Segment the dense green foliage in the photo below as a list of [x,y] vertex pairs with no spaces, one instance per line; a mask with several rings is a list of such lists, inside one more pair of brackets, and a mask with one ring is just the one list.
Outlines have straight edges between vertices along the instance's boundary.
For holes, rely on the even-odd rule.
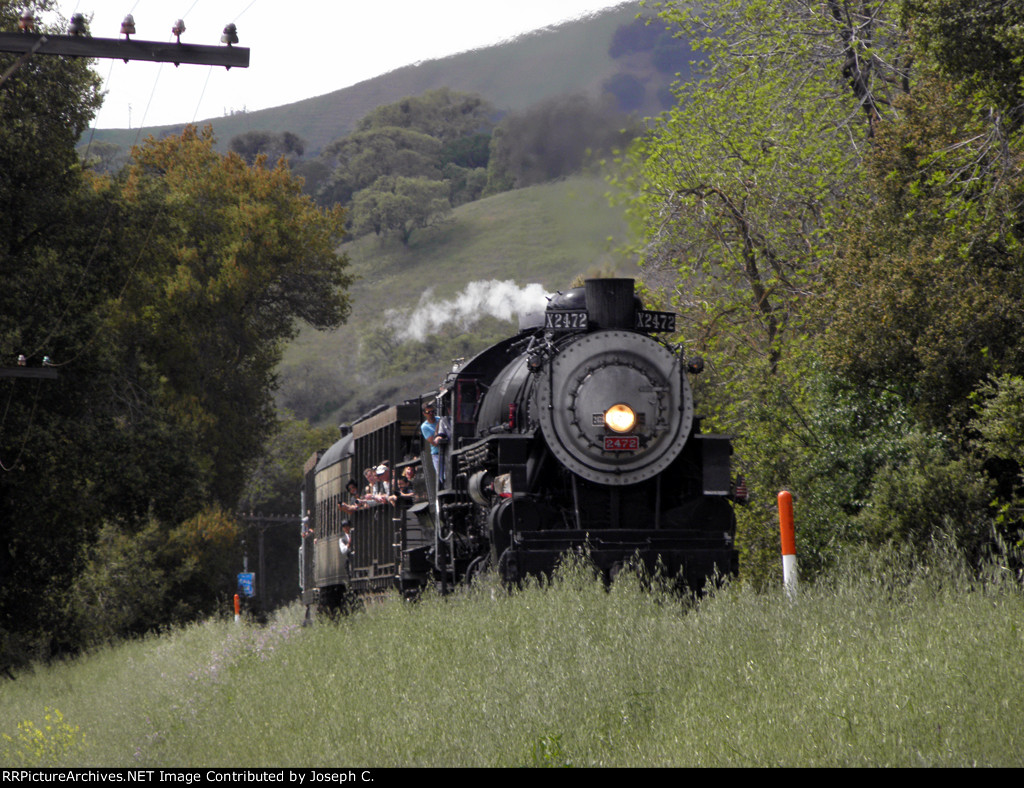
[[[113,272],[98,262],[92,228],[103,224],[103,207],[81,179],[73,146],[99,104],[99,83],[84,61],[34,57],[15,70],[0,89],[0,326],[0,366],[12,368],[18,355],[25,355],[32,366],[39,366],[45,354],[58,361],[80,357],[89,347],[99,320],[90,312],[102,306]],[[79,420],[84,403],[95,403],[106,393],[96,374],[105,368],[103,347],[83,357],[67,387],[73,397],[49,380],[5,379],[0,380],[0,543],[0,634],[19,630],[27,636],[55,630],[59,618],[53,609],[61,597],[37,598],[50,579],[56,589],[66,588],[73,574],[76,554],[91,534],[85,529],[65,529],[65,523],[97,518],[106,503],[85,495],[96,483],[81,456],[94,450],[98,431]],[[0,2],[0,28],[16,31],[21,5]],[[6,72],[18,58],[0,54],[0,72]]]
[[449,219],[452,207],[515,188],[521,188],[578,173],[587,163],[594,164],[628,142],[635,134],[636,121],[623,115],[622,109],[635,110],[643,103],[644,86],[634,77],[621,73],[605,89],[619,100],[594,100],[583,94],[555,97],[520,112],[508,113],[494,128],[496,110],[478,96],[441,88],[378,107],[360,120],[353,132],[332,142],[319,159],[332,173],[325,179],[313,172],[319,202],[348,206],[353,235],[393,235],[407,245],[413,232]]
[[919,48],[941,75],[953,82],[961,82],[966,95],[975,94],[985,104],[1000,113],[1005,113],[1018,125],[1024,120],[1024,83],[1022,79],[1022,63],[1024,59],[1024,8],[1020,4],[998,0],[976,0],[970,3],[959,0],[904,0],[905,13],[914,26],[915,38]]
[[519,113],[510,113],[499,124],[494,132],[488,174],[487,193],[493,194],[509,188],[520,188],[577,173],[585,164],[598,162],[629,142],[635,134],[635,126],[609,102],[591,99],[582,94],[550,98]]
[[322,158],[332,170],[330,178],[319,186],[318,199],[325,204],[335,203],[350,206],[352,218],[351,231],[356,235],[394,233],[407,245],[412,232],[443,220],[450,212],[451,206],[480,196],[494,109],[479,97],[442,88],[376,108],[359,121],[354,132],[331,143]]
[[[987,565],[979,578],[950,555],[916,566],[908,552],[890,551],[848,562],[791,602],[779,591],[760,595],[736,584],[693,606],[622,575],[608,592],[581,567],[566,568],[548,585],[531,584],[511,594],[485,583],[467,593],[406,604],[392,598],[336,623],[299,627],[302,610],[293,606],[265,628],[222,621],[112,648],[22,675],[5,687],[5,719],[0,722],[0,761],[25,766],[297,766],[573,767],[626,766],[1024,766],[1020,726],[1024,697],[1017,659],[1024,644],[1024,607],[1017,579],[998,564]],[[31,735],[51,725],[40,740]]]
[[[652,65],[660,72],[669,73],[684,79],[689,76],[689,72],[693,64],[694,57],[686,38],[675,35],[675,31],[661,20],[645,15],[635,18],[631,23],[620,26],[613,34],[609,48],[609,56],[615,59],[624,58],[637,53],[650,52]],[[631,76],[635,79],[640,79],[626,71],[620,71],[611,78]]]
[[901,122],[882,126],[867,170],[868,186],[875,200],[849,226],[849,247],[831,279],[826,306],[834,315],[830,356],[848,377],[901,390],[927,421],[943,427],[950,420],[961,425],[970,414],[969,394],[986,375],[1024,370],[1024,284],[1022,219],[1024,135],[995,125],[985,109],[943,100],[952,93],[950,84],[938,80],[920,82],[912,95],[901,103]]
[[320,200],[346,204],[359,192],[369,188],[381,177],[403,177],[439,180],[441,167],[439,153],[442,144],[440,140],[418,130],[395,127],[383,127],[357,132],[339,140],[328,148],[327,155],[336,162],[330,183],[321,193]]
[[[552,98],[521,112],[507,114],[494,129],[495,109],[479,97],[442,88],[379,107],[360,120],[354,131],[330,144],[321,159],[332,170],[329,179],[319,181],[317,196],[320,203],[347,205],[351,216],[350,231],[357,237],[369,234],[396,237],[407,246],[413,233],[450,219],[452,207],[515,188],[521,188],[578,173],[586,164],[595,164],[635,136],[635,121],[628,120],[612,101],[592,99],[583,94]],[[632,87],[642,99],[643,87]],[[623,93],[619,103],[633,100]],[[621,93],[613,84],[608,89]]]
[[379,106],[362,118],[356,126],[356,133],[377,129],[400,128],[415,131],[429,136],[444,144],[450,144],[472,135],[491,124],[494,108],[479,96],[452,91],[448,88],[441,88],[413,97],[407,97],[395,103]]
[[253,131],[233,137],[229,144],[229,150],[240,155],[250,165],[254,164],[258,155],[265,155],[270,163],[274,163],[282,156],[288,159],[291,164],[305,153],[305,142],[295,134],[289,131],[278,133],[263,131]]
[[[0,663],[25,661],[37,654],[70,649],[112,635],[143,631],[206,612],[231,585],[225,579],[236,566],[236,526],[231,517],[247,474],[277,424],[271,397],[283,343],[295,335],[300,320],[322,328],[336,327],[348,314],[346,260],[335,251],[342,235],[342,214],[317,210],[284,166],[271,169],[261,160],[251,167],[236,155],[218,155],[211,134],[190,127],[181,135],[144,143],[116,179],[82,170],[73,146],[98,103],[96,78],[81,59],[33,57],[0,87],[0,206],[0,267],[5,285],[0,297],[0,365],[16,372],[15,358],[24,355],[26,373],[56,371],[57,378],[0,377],[0,574]],[[14,29],[19,8],[2,3],[2,27]],[[6,70],[15,58],[2,56],[0,69]]]
[[161,377],[151,383],[175,405],[181,426],[208,458],[201,472],[216,500],[228,506],[238,497],[249,458],[256,457],[275,420],[269,396],[283,341],[294,337],[299,319],[318,328],[336,327],[347,315],[348,303],[343,291],[350,280],[335,249],[341,237],[341,212],[324,213],[314,209],[286,168],[249,167],[237,156],[222,157],[212,150],[212,137],[188,128],[183,136],[151,143],[138,152],[123,183],[123,196],[150,210],[133,212],[131,219],[145,225],[132,235],[148,242],[120,299],[114,328],[133,352],[155,366]]
[[413,231],[431,226],[446,219],[451,212],[451,204],[449,200],[450,184],[440,180],[385,175],[378,178],[368,187],[354,194],[351,206],[353,217],[352,229],[354,234],[361,235],[371,232],[378,236],[389,231],[395,233],[403,244],[407,244]]
[[634,147],[618,180],[638,232],[638,246],[650,288],[683,314],[685,342],[708,359],[711,375],[698,386],[718,429],[740,434],[738,464],[762,495],[740,515],[740,542],[747,577],[762,579],[777,571],[774,490],[794,490],[806,567],[813,575],[859,542],[905,541],[926,549],[937,532],[949,532],[976,558],[997,527],[1013,535],[1020,480],[1019,458],[994,439],[976,440],[975,433],[1019,435],[1012,409],[997,416],[991,402],[1005,405],[1024,366],[1022,218],[1022,67],[1018,12],[1001,3],[969,3],[962,0],[795,0],[755,2],[664,3],[662,19],[691,36],[705,58],[704,79],[678,88],[678,101]]

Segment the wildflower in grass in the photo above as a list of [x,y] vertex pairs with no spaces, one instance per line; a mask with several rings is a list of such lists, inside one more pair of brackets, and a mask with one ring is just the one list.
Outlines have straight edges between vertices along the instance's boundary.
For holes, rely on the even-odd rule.
[[66,722],[61,710],[45,707],[43,722],[40,727],[31,720],[23,720],[17,724],[17,735],[0,734],[0,761],[6,764],[36,767],[56,764],[80,748],[85,738],[78,727]]

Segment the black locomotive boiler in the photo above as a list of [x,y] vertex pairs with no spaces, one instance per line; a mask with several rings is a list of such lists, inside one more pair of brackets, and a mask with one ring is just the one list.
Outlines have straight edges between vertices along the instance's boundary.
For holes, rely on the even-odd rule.
[[[348,595],[394,586],[411,593],[434,581],[444,587],[464,582],[491,568],[508,582],[551,570],[566,551],[584,551],[607,579],[635,560],[698,589],[714,573],[736,573],[729,436],[701,433],[687,376],[699,370],[699,363],[688,365],[678,349],[659,338],[676,327],[674,314],[644,310],[630,279],[596,279],[552,298],[543,314],[521,320],[520,332],[457,366],[436,392],[378,409],[356,421],[337,444],[308,462],[303,509],[313,522],[302,548],[304,601],[333,605]],[[420,431],[425,403],[435,404],[441,436],[439,474]],[[343,488],[355,478],[364,500],[352,511]],[[368,492],[362,470],[384,465],[383,480]],[[413,494],[398,495],[396,480],[402,474],[413,478]]]

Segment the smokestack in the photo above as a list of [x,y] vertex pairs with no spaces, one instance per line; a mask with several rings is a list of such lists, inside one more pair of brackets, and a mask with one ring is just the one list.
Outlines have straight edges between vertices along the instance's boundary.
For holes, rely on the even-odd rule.
[[618,328],[631,329],[635,327],[636,311],[633,279],[608,278],[610,279],[589,279],[584,282],[589,325],[591,329],[611,329]]

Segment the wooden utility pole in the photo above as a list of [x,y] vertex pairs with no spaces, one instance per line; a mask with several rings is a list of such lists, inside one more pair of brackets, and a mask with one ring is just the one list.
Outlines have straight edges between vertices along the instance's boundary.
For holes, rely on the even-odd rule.
[[121,39],[98,38],[87,36],[55,35],[31,33],[0,33],[0,51],[13,53],[70,56],[148,61],[220,66],[245,68],[249,66],[250,48],[229,45],[219,46]]
[[125,61],[138,60],[174,63],[176,67],[182,63],[246,68],[249,64],[249,49],[233,46],[238,43],[237,27],[232,23],[225,26],[221,40],[225,47],[188,44],[181,44],[180,37],[185,30],[184,21],[178,20],[172,29],[176,43],[130,40],[136,29],[132,14],[126,15],[120,30],[125,39],[94,38],[89,34],[84,14],[73,14],[68,35],[36,33],[33,13],[26,11],[19,20],[20,33],[0,33],[0,52],[13,52],[22,54],[0,77],[0,86],[35,54],[96,58],[119,58]]
[[171,30],[176,39],[175,43],[131,40],[136,30],[133,16],[129,13],[123,20],[120,31],[125,39],[94,38],[89,34],[85,14],[73,14],[67,35],[37,33],[34,14],[27,9],[19,19],[19,33],[0,33],[0,52],[15,52],[23,55],[0,76],[0,86],[34,54],[97,58],[119,58],[125,61],[134,60],[195,64],[246,68],[249,64],[249,49],[235,46],[238,42],[237,26],[232,22],[225,26],[220,42],[227,47],[182,44],[180,39],[185,30],[184,20],[177,20]]
[[52,379],[58,379],[59,376],[57,370],[50,367],[38,367],[17,366],[13,367],[0,367],[0,378],[15,378]]

